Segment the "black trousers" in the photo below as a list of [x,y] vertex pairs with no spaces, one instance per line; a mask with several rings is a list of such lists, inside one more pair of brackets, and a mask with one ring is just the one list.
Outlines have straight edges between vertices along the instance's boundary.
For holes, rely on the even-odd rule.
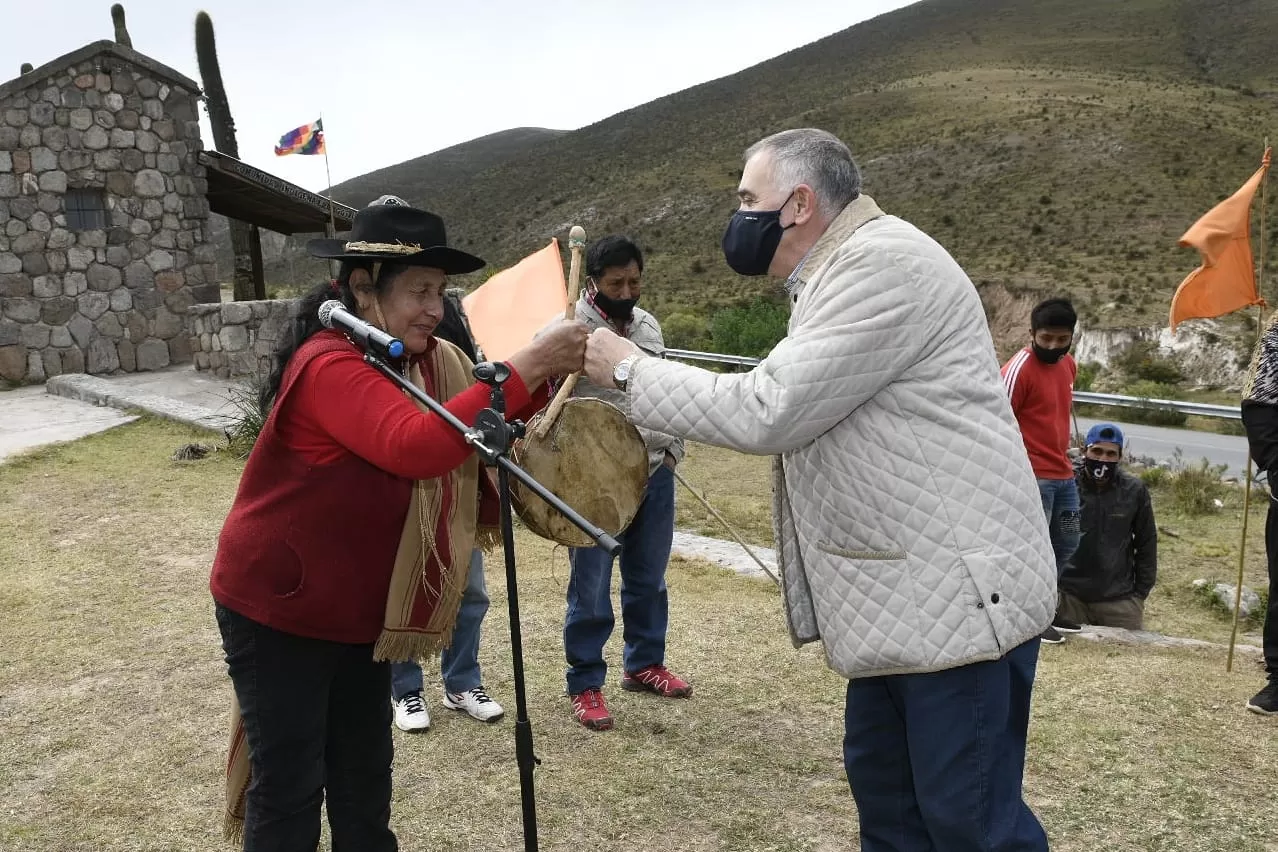
[[[1268,605],[1263,630],[1263,647],[1267,673],[1270,681],[1278,682],[1278,499],[1271,494],[1266,519],[1265,536],[1269,589]],[[1278,470],[1269,471],[1271,488],[1278,488]]]
[[391,734],[390,679],[389,664],[372,661],[372,645],[352,645],[305,638],[277,631],[219,605],[215,609],[229,671],[240,707],[251,757],[252,778],[247,792],[244,852],[315,852],[321,835],[321,803],[326,800],[333,852],[396,852],[398,842],[389,827],[393,749]]

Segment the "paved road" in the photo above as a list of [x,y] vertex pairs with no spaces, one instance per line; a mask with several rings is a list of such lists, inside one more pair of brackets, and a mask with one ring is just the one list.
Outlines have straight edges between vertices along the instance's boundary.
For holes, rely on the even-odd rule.
[[[1194,464],[1206,457],[1211,465],[1223,464],[1229,466],[1226,475],[1242,477],[1245,468],[1248,450],[1246,439],[1242,437],[1163,427],[1135,424],[1128,424],[1115,420],[1123,431],[1128,444],[1127,453],[1131,456],[1152,457],[1161,461],[1172,459],[1177,447],[1181,450],[1184,463]],[[1098,420],[1079,417],[1077,421],[1079,429],[1085,433]]]

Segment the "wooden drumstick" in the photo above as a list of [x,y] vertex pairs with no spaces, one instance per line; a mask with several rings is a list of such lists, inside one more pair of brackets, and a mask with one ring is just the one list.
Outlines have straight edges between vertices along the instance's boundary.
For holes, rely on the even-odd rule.
[[[581,262],[586,240],[585,230],[580,226],[572,226],[569,236],[569,245],[571,256],[568,290],[569,301],[565,313],[565,320],[575,320],[575,306],[579,297],[581,273]],[[544,439],[554,424],[562,409],[572,394],[581,372],[577,371],[568,376],[552,400],[541,420],[534,430],[535,436],[539,439]]]

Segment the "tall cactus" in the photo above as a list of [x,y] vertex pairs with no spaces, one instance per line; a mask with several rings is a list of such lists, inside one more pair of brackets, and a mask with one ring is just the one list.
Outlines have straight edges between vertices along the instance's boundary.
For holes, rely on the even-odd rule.
[[125,17],[125,11],[122,4],[117,3],[112,5],[111,10],[111,15],[114,26],[114,36],[116,42],[132,49],[133,45],[130,36],[128,32]]
[[[219,152],[238,159],[239,157],[234,124],[219,65],[212,21],[206,12],[200,10],[195,19],[195,35],[197,58],[205,95],[205,104],[211,127],[215,149]],[[234,259],[233,284],[233,296],[236,301],[265,298],[264,281],[255,281],[252,258],[253,230],[248,223],[228,217],[231,242]]]

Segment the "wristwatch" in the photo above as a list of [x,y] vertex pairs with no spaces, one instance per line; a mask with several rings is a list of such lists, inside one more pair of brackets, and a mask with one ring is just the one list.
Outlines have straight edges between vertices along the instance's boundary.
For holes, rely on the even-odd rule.
[[641,355],[633,354],[625,358],[614,367],[613,374],[613,379],[616,386],[619,390],[625,391],[632,371],[633,365]]

